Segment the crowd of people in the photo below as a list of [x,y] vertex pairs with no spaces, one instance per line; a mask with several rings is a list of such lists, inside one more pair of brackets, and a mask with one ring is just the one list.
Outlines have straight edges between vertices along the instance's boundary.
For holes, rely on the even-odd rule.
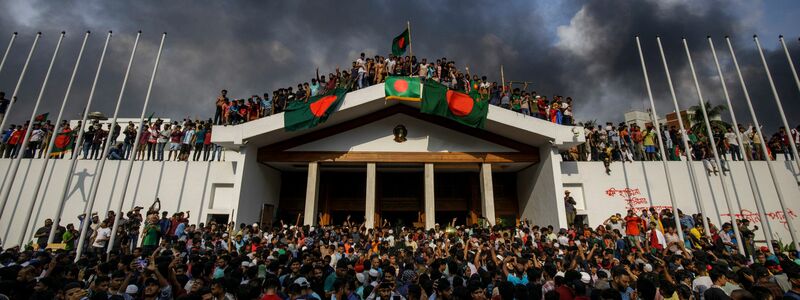
[[353,61],[350,69],[341,70],[337,67],[335,72],[320,76],[318,70],[313,78],[294,87],[279,88],[270,94],[254,95],[244,98],[229,98],[227,89],[222,91],[215,101],[215,116],[213,122],[218,125],[233,125],[257,119],[284,111],[289,104],[296,101],[307,101],[312,97],[323,94],[336,88],[344,88],[355,90],[384,82],[388,76],[416,76],[424,80],[432,80],[443,84],[451,89],[469,92],[476,91],[482,101],[527,115],[540,118],[555,123],[569,125],[573,125],[572,98],[555,95],[551,98],[533,91],[528,91],[528,83],[510,82],[505,83],[489,82],[486,76],[471,75],[468,68],[462,71],[457,68],[455,62],[444,57],[430,61],[425,58],[419,60],[414,56],[380,56],[368,57],[362,52],[360,57]]
[[[679,238],[671,211],[643,210],[640,215],[630,209],[625,217],[615,214],[595,229],[579,223],[569,227],[537,226],[524,219],[514,226],[480,224],[456,225],[458,220],[430,229],[393,226],[387,222],[381,227],[367,229],[366,225],[350,222],[320,227],[299,225],[299,219],[265,224],[204,223],[190,224],[190,213],[162,211],[158,200],[145,211],[139,206],[119,218],[110,211],[103,220],[96,213],[87,219],[83,216],[64,227],[46,220],[30,245],[5,249],[0,255],[0,293],[12,299],[345,299],[351,300],[370,299],[548,299],[798,299],[800,295],[800,261],[795,250],[785,251],[776,245],[774,254],[766,247],[755,247],[753,229],[747,220],[738,221],[746,253],[738,252],[731,224],[710,225],[710,232],[705,233],[701,215],[685,215],[679,211],[685,240]],[[80,256],[76,253],[79,228],[83,222],[89,222],[86,245]],[[53,225],[57,227],[53,244],[46,244]],[[118,222],[119,229],[111,244],[111,227]]]
[[[109,141],[113,142],[108,153],[108,159],[115,160],[128,159],[132,154],[136,160],[169,161],[217,161],[224,160],[222,147],[211,142],[212,126],[211,120],[197,120],[185,119],[180,123],[176,121],[171,123],[159,119],[146,121],[136,149],[133,148],[139,127],[131,121],[126,124],[124,130],[120,124],[103,124],[94,119],[84,130],[80,120],[73,129],[65,119],[59,125],[58,135],[63,139],[55,142],[66,141],[70,146],[61,145],[61,149],[55,149],[52,158],[70,158],[76,155],[82,159],[101,159],[105,145]],[[25,150],[21,149],[26,130],[30,127],[30,120],[22,125],[11,125],[0,133],[0,158],[13,158],[21,154],[25,158],[42,158],[48,151],[49,144],[56,127],[50,120],[39,122],[33,122],[28,144]],[[82,133],[81,145],[77,145],[78,137]]]
[[[607,173],[610,173],[609,165],[613,162],[652,161],[661,160],[659,138],[663,140],[664,149],[668,160],[687,160],[686,155],[691,155],[693,160],[703,162],[709,175],[728,170],[725,162],[729,159],[734,161],[741,160],[745,157],[750,160],[774,160],[781,152],[786,160],[794,160],[789,141],[793,139],[796,145],[800,145],[800,125],[788,131],[782,126],[768,139],[763,139],[752,126],[737,125],[724,128],[714,128],[713,143],[703,131],[687,130],[686,138],[690,148],[685,149],[680,131],[676,126],[659,126],[663,132],[659,134],[651,124],[646,124],[644,129],[634,123],[629,125],[622,122],[616,126],[609,122],[604,125],[584,125],[585,143],[561,154],[566,161],[601,161],[605,163]],[[723,164],[721,169],[715,163],[712,145],[715,146]],[[768,155],[763,154],[762,145],[767,142]],[[740,146],[734,130],[738,130],[742,141]]]

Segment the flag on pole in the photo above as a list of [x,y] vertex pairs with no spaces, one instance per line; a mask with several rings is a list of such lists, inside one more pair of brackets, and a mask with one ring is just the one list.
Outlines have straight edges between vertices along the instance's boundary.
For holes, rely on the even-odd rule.
[[284,117],[284,126],[287,131],[295,131],[314,127],[325,122],[330,115],[337,109],[343,100],[347,91],[345,88],[338,88],[324,94],[312,97],[306,102],[300,101],[296,101],[287,105]]
[[49,113],[46,113],[38,115],[34,118],[34,122],[45,122],[47,119],[49,115]]
[[54,142],[52,154],[51,155],[55,156],[60,155],[68,150],[71,150],[72,146],[72,140],[74,136],[72,131],[67,131],[65,132],[58,133]]
[[404,54],[411,42],[410,39],[410,33],[407,27],[402,33],[393,39],[392,46],[392,54],[396,56],[400,56]]
[[421,83],[419,77],[399,76],[388,76],[385,82],[385,99],[390,100],[421,101]]
[[451,119],[468,126],[479,128],[484,128],[488,112],[488,102],[478,100],[479,97],[477,92],[468,94],[448,89],[446,86],[436,82],[429,81],[424,83],[420,110],[424,113],[442,116]]
[[147,120],[147,124],[151,124],[151,121],[154,116],[154,112],[153,112],[148,116]]

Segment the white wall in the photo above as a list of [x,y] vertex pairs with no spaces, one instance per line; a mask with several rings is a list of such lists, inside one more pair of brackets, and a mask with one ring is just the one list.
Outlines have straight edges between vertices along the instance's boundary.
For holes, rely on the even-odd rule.
[[[161,200],[162,209],[171,213],[177,211],[190,211],[190,221],[194,223],[204,221],[209,210],[214,184],[221,184],[229,186],[234,184],[234,163],[230,161],[231,156],[228,152],[228,162],[170,162],[140,161],[134,163],[123,209],[126,212],[137,206],[149,207],[158,196]],[[34,176],[38,174],[44,160],[39,159],[23,159],[15,179],[8,202],[0,217],[0,234],[10,232],[4,240],[4,246],[13,246],[22,232],[26,218],[31,220],[26,235],[32,237],[34,229],[42,226],[45,219],[54,217],[70,161],[65,159],[50,160],[32,215],[26,215],[33,192]],[[72,223],[78,226],[77,216],[82,213],[87,202],[92,182],[96,178],[98,161],[94,160],[80,160],[76,167],[66,203],[63,211],[61,225]],[[98,212],[101,217],[105,217],[107,210],[116,210],[128,161],[109,161],[105,165],[93,211]],[[1,180],[5,183],[5,171],[10,168],[11,159],[0,159]],[[221,193],[230,193],[231,189],[221,189]]]
[[560,167],[561,159],[557,149],[544,147],[540,148],[540,162],[517,173],[517,192],[519,204],[520,220],[528,219],[534,224],[542,226],[552,225],[556,228],[562,228],[567,227],[567,222],[565,212],[565,208],[562,199],[563,193],[561,176],[558,176]]
[[234,199],[238,199],[233,220],[239,223],[252,223],[260,220],[261,212],[264,203],[275,205],[277,213],[278,199],[280,195],[281,177],[281,172],[273,168],[259,162],[257,156],[258,148],[250,146],[241,149],[241,158],[235,165],[237,172],[235,181],[243,183],[234,187]]
[[[595,227],[600,224],[613,213],[625,214],[630,204],[637,208],[656,206],[658,210],[671,207],[668,188],[662,162],[611,163],[611,175],[606,175],[602,162],[561,162],[563,183],[568,189],[573,186],[582,186],[585,199],[585,209],[578,210],[578,214],[587,214],[590,226]],[[753,162],[754,173],[775,239],[780,239],[785,243],[791,240],[766,161]],[[751,225],[758,225],[763,229],[756,231],[758,240],[764,238],[763,226],[759,224],[759,220],[751,186],[743,162],[730,162],[731,174],[726,182],[734,211],[741,205],[744,217],[751,220]],[[693,166],[698,180],[700,200],[708,215],[716,225],[730,221],[722,187],[718,176],[708,176],[701,162],[695,162]],[[778,176],[778,184],[786,200],[791,220],[795,227],[800,227],[800,221],[797,216],[800,211],[800,192],[798,188],[796,172],[792,167],[791,162],[776,161],[772,163]],[[697,213],[695,198],[686,162],[668,162],[673,183],[678,208],[685,213]]]
[[[396,114],[357,128],[289,149],[289,151],[384,151],[407,152],[518,152],[515,150],[499,145],[404,114]],[[407,128],[406,142],[401,143],[396,142],[393,132],[395,127],[401,124]]]

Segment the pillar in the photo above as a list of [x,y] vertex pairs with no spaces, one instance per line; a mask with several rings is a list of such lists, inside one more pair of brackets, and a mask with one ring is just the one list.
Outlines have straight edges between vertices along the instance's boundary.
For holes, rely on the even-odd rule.
[[425,163],[424,168],[424,196],[425,228],[428,229],[434,228],[435,222],[435,207],[434,202],[435,198],[434,189],[434,167],[433,163]]
[[318,162],[309,162],[308,167],[308,173],[306,195],[305,206],[303,218],[303,225],[316,225],[317,221],[318,200],[319,192],[319,167]]
[[376,182],[376,163],[367,163],[366,180],[366,192],[365,215],[365,226],[369,229],[374,228],[375,220]]
[[480,169],[480,182],[481,204],[482,215],[488,220],[490,224],[494,225],[496,221],[495,212],[495,207],[493,193],[492,170],[491,164],[487,163],[482,163]]

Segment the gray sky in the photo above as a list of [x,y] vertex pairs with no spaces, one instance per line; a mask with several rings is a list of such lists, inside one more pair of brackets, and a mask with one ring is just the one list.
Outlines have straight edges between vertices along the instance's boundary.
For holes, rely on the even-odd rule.
[[0,89],[11,94],[36,31],[44,33],[9,120],[17,123],[29,117],[60,30],[68,31],[40,111],[56,116],[85,30],[93,31],[70,98],[66,118],[76,118],[84,108],[107,30],[114,32],[92,109],[110,115],[120,90],[123,75],[137,29],[144,31],[123,102],[121,117],[139,116],[161,32],[169,32],[149,112],[176,119],[213,116],[213,100],[220,89],[228,89],[232,97],[247,97],[310,80],[316,67],[326,74],[338,65],[346,66],[361,52],[384,55],[389,52],[391,39],[403,30],[407,19],[412,23],[412,48],[417,57],[454,59],[460,68],[468,65],[471,71],[498,81],[500,64],[504,65],[507,80],[529,80],[540,94],[572,96],[575,100],[577,120],[620,121],[625,110],[646,108],[646,93],[633,36],[640,33],[660,115],[673,110],[655,40],[657,33],[662,36],[682,109],[698,103],[680,38],[687,36],[704,94],[714,105],[725,102],[705,37],[713,36],[740,123],[750,122],[723,37],[731,34],[758,115],[770,129],[779,125],[774,102],[751,36],[758,33],[792,127],[800,115],[800,96],[776,37],[784,33],[796,64],[800,57],[798,2],[789,0],[770,1],[610,0],[580,1],[225,1],[67,1],[9,0],[0,3],[0,46],[4,50],[12,31],[20,34],[0,75]]

